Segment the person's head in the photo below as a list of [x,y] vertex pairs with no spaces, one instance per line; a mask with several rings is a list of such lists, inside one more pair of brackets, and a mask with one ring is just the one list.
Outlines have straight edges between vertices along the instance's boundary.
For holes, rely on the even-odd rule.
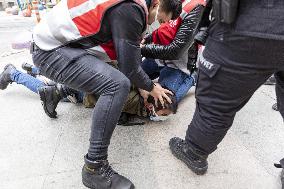
[[156,108],[155,105],[155,101],[153,97],[151,96],[148,97],[147,102],[151,104],[155,107],[155,111],[158,116],[167,116],[173,113],[174,115],[177,111],[178,105],[177,99],[176,101],[176,96],[174,95],[167,94],[169,98],[170,98],[172,102],[171,105],[164,97],[164,109],[162,105],[159,100],[158,102],[158,106]]
[[180,14],[182,10],[182,5],[181,0],[146,0],[149,12],[148,20],[148,24],[150,25],[157,20],[160,24],[163,23],[176,19]]

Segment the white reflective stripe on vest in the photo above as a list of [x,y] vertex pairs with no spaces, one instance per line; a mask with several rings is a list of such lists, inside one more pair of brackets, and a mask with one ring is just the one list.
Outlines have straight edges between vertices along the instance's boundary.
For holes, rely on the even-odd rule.
[[[71,41],[77,40],[83,37],[94,35],[98,33],[101,27],[101,22],[104,16],[104,13],[110,8],[126,0],[61,0],[52,10],[46,14],[45,18],[36,26],[33,34],[35,43],[43,50],[51,50],[57,47],[65,44]],[[146,20],[148,17],[148,12],[145,0],[132,0],[141,6],[145,10]]]
[[108,1],[109,0],[89,0],[78,6],[74,7],[70,9],[69,8],[70,15],[72,19],[76,17],[80,16],[86,13],[87,12],[91,11],[91,10],[96,8],[98,5]]

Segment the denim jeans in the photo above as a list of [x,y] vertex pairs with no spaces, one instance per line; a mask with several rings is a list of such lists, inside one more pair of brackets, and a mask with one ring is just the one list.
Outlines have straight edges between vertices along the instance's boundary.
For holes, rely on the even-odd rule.
[[[24,73],[18,70],[17,70],[11,73],[11,80],[26,87],[35,93],[38,93],[38,89],[46,85],[46,84],[38,79],[33,77],[30,75],[26,73]],[[37,73],[37,69],[33,69],[33,72],[36,73]]]
[[158,78],[159,76],[158,83],[162,85],[161,86],[170,90],[174,93],[175,93],[177,102],[180,102],[183,98],[188,92],[191,87],[194,86],[195,82],[194,78],[185,73],[180,70],[165,66],[160,66],[156,63],[154,59],[145,59],[142,63],[142,65],[141,65],[143,69],[148,75],[152,80]]
[[73,89],[91,94],[95,94],[100,96],[94,109],[91,127],[90,145],[88,152],[88,158],[95,160],[106,159],[108,148],[112,134],[115,128],[130,89],[130,80],[123,74],[121,72],[92,55],[88,54],[85,50],[75,48],[63,47],[52,51],[44,51],[39,49],[33,52],[33,60],[35,65],[40,69],[40,73],[54,81],[65,85]]

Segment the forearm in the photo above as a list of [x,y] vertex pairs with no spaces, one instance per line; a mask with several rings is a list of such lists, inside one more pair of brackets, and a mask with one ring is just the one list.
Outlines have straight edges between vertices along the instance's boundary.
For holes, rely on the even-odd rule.
[[148,75],[144,72],[140,65],[141,63],[141,56],[140,43],[144,25],[144,21],[142,16],[140,10],[135,7],[129,6],[131,7],[127,7],[129,11],[133,17],[131,17],[126,13],[124,9],[118,10],[111,16],[110,21],[112,32],[112,36],[117,58],[119,70],[128,77],[133,84],[137,87],[150,91],[153,89],[153,82],[149,79]]

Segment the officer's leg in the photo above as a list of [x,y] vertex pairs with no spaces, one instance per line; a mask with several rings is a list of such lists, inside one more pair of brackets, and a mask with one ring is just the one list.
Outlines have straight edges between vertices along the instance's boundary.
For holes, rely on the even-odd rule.
[[238,71],[238,67],[231,65],[228,66],[224,65],[214,64],[204,60],[200,63],[196,92],[196,107],[193,119],[187,130],[185,140],[176,137],[171,139],[169,144],[172,152],[177,158],[182,160],[189,168],[197,174],[204,174],[207,170],[208,167],[207,156],[215,150],[224,137],[231,126],[236,113],[238,111],[245,105],[256,90],[259,87],[266,81],[273,72],[265,74],[258,74],[251,72]]
[[224,137],[231,126],[236,113],[238,111],[246,104],[253,94],[269,77],[272,73],[262,74],[258,74],[251,72],[238,72],[236,67],[231,65],[229,66],[222,65],[222,66],[216,64],[216,70],[209,70],[201,64],[196,92],[196,110],[192,121],[188,128],[186,136],[186,141],[193,144],[206,154],[209,154],[213,152]]
[[116,186],[115,189],[127,188],[125,189],[132,188],[132,183],[125,178],[117,174],[108,166],[107,157],[108,148],[112,134],[119,117],[130,88],[130,81],[121,72],[93,56],[84,53],[84,51],[77,49],[64,48],[54,52],[43,52],[38,54],[34,53],[34,62],[40,69],[41,73],[55,81],[62,83],[74,89],[92,94],[96,94],[100,95],[93,112],[93,116],[91,130],[90,144],[87,156],[85,158],[85,165],[82,172],[83,179],[83,183],[90,188],[110,188],[110,186]]
[[283,118],[284,120],[284,71],[279,71],[281,72],[278,72],[274,74],[276,79],[276,89],[277,103],[277,107]]

